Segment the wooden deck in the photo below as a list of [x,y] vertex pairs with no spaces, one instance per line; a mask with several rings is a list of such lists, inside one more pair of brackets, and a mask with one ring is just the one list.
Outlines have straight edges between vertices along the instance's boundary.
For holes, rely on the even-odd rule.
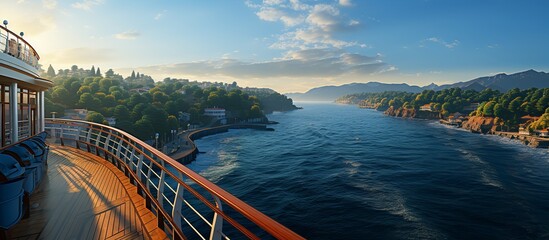
[[51,146],[48,164],[47,174],[38,188],[31,197],[31,205],[30,218],[24,219],[9,232],[13,239],[167,239],[166,234],[157,227],[157,220],[154,214],[145,207],[145,200],[137,194],[137,189],[129,181],[120,170],[110,163],[101,158],[87,152],[72,148],[57,146]]

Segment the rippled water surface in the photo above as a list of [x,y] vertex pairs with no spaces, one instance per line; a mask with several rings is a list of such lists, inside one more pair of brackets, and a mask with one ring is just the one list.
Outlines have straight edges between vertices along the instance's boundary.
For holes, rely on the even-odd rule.
[[314,239],[549,239],[549,155],[547,150],[531,149],[519,143],[495,136],[479,135],[441,125],[435,122],[387,117],[380,112],[343,105],[302,103],[303,110],[272,114],[268,118],[280,122],[273,132],[246,130],[231,130],[227,133],[206,137],[196,142],[203,152],[190,167],[263,212],[307,238]]

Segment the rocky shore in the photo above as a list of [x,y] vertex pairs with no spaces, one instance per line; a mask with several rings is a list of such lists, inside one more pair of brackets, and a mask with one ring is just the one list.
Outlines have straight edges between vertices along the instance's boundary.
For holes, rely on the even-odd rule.
[[[473,133],[486,134],[491,134],[509,138],[511,139],[520,141],[526,145],[533,148],[549,148],[549,139],[526,135],[521,135],[516,132],[503,132],[500,128],[500,119],[491,117],[470,116],[465,118],[461,124],[461,128],[469,130]],[[397,117],[422,119],[439,120],[443,119],[443,116],[439,112],[423,111],[418,111],[414,109],[398,108],[389,107],[387,110],[377,109],[376,110],[384,112],[385,115]],[[376,109],[372,107],[360,106],[361,108],[365,108]]]
[[414,109],[400,108],[395,109],[391,105],[384,113],[389,116],[408,118],[429,119],[435,120],[438,119],[441,119],[442,116],[438,112],[424,111],[418,111]]
[[494,134],[497,130],[497,126],[498,119],[496,118],[488,117],[484,117],[472,116],[462,123],[462,128],[469,130],[474,133],[490,134]]

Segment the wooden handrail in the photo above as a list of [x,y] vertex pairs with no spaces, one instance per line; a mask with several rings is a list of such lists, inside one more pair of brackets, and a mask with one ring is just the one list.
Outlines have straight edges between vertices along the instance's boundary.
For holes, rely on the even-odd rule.
[[[55,124],[70,125],[79,127],[83,124],[96,130],[110,135],[115,137],[134,147],[139,153],[164,171],[180,184],[188,190],[211,209],[220,215],[232,225],[247,236],[253,238],[254,235],[237,222],[204,198],[193,189],[162,166],[149,156],[140,150],[134,145],[137,145],[161,159],[164,163],[169,165],[177,171],[213,195],[248,219],[274,237],[278,239],[304,239],[304,238],[244,202],[215,184],[211,182],[185,166],[137,138],[121,130],[106,125],[76,120],[54,119],[45,119],[48,123]],[[112,134],[113,131],[120,135]]]
[[[106,131],[100,128],[92,128],[93,130],[110,135],[120,140],[133,147],[137,153],[143,156],[149,160],[151,164],[153,164],[167,174],[174,180],[178,182],[182,186],[190,192],[209,208],[213,211],[219,214],[228,222],[245,235],[251,239],[258,239],[258,237],[232,218],[217,208],[211,203],[203,196],[197,192],[197,191],[181,180],[170,171],[132,143],[124,138],[124,135],[121,136],[113,135],[108,131]],[[169,221],[173,224],[174,222],[171,216],[163,211],[159,212]],[[90,143],[83,141],[72,139],[65,139],[68,140],[73,140],[90,146]],[[151,199],[154,199],[153,195],[149,192],[145,190],[145,194]],[[105,152],[109,152],[106,148],[94,145],[94,147],[98,148]],[[147,188],[141,182],[137,182],[138,186],[139,184],[142,190]],[[155,205],[156,205],[158,209],[162,209],[159,203],[155,201]],[[74,124],[64,124],[71,126],[80,127],[82,126],[72,123]],[[134,175],[134,179],[138,178],[130,170],[130,174]],[[148,146],[145,142],[144,146]],[[96,124],[97,126],[102,125],[100,124]],[[88,125],[93,127],[95,125]],[[122,159],[118,159],[119,161]]]
[[16,36],[16,38],[25,43],[32,51],[35,56],[36,56],[37,60],[40,60],[40,57],[36,50],[32,47],[32,45],[28,43],[25,39],[21,37],[17,34],[13,32],[5,27],[0,25],[0,29],[2,29],[11,34],[15,36]]

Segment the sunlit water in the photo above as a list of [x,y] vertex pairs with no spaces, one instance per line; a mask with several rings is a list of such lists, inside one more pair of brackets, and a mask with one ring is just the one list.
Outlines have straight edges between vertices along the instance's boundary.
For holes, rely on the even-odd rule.
[[517,142],[500,137],[473,134],[463,130],[446,127],[435,122],[387,117],[380,112],[344,105],[303,103],[304,110],[272,114],[268,118],[280,122],[273,132],[246,130],[231,130],[227,133],[206,137],[196,142],[200,150],[204,151],[190,167],[243,200],[307,238],[316,239],[549,239],[549,155],[547,150],[529,148]]

